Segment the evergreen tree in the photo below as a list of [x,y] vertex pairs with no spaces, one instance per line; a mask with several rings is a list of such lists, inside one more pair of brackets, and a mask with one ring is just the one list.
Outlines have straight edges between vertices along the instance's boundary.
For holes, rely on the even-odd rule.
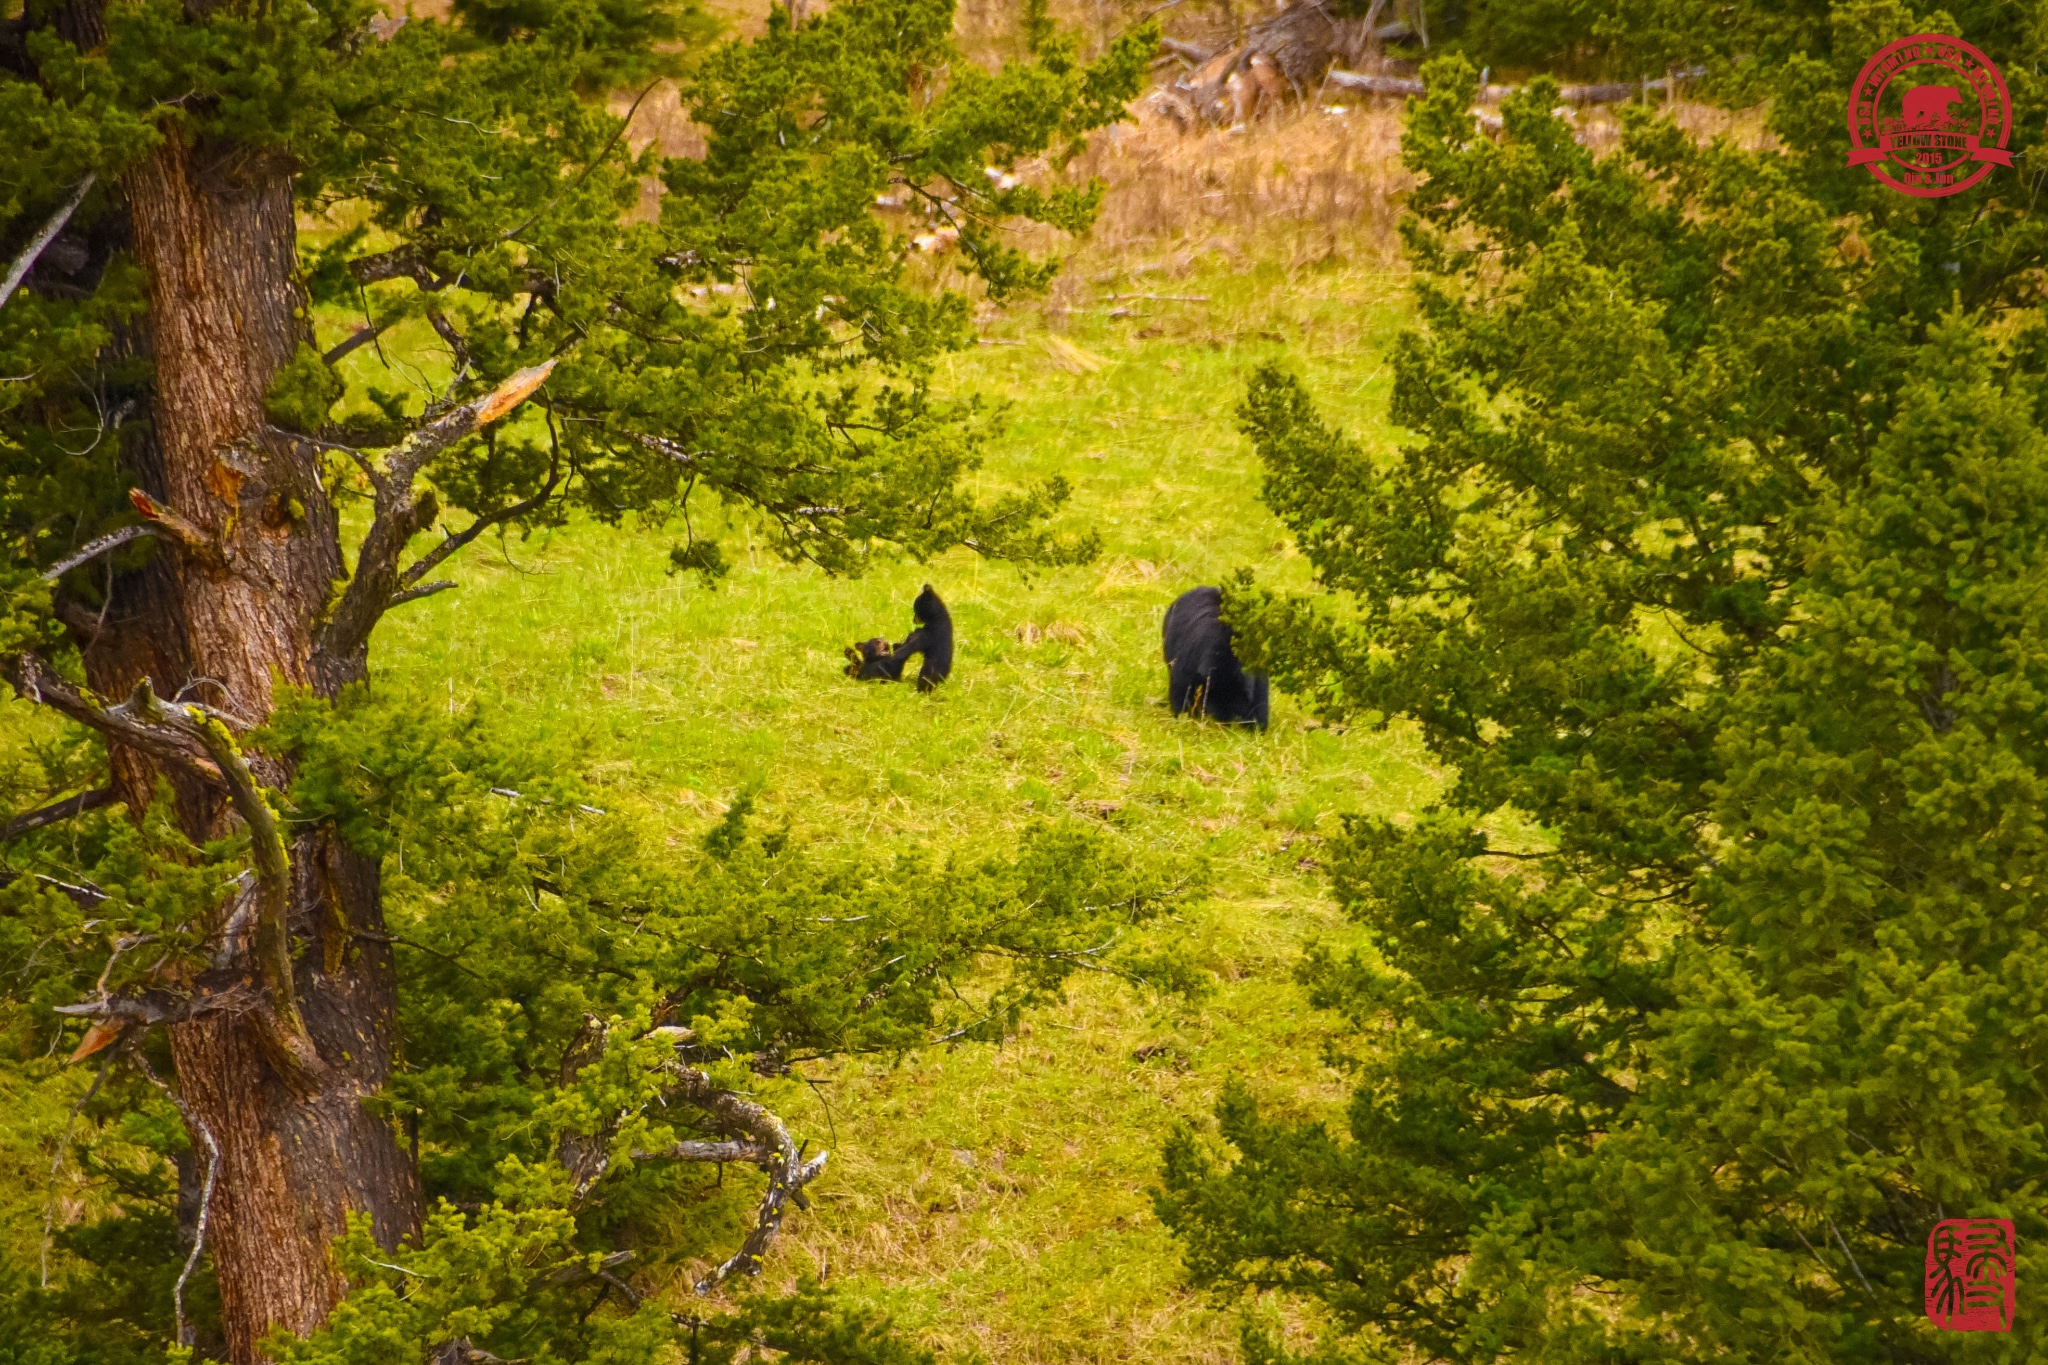
[[[1754,64],[1720,73],[1723,89],[1769,90],[1770,147],[1699,142],[1651,111],[1630,111],[1621,150],[1597,159],[1575,141],[1545,81],[1504,105],[1501,141],[1481,138],[1468,111],[1476,73],[1459,59],[1433,64],[1403,147],[1421,182],[1406,226],[1425,328],[1400,339],[1393,413],[1413,443],[1370,451],[1321,421],[1302,385],[1277,368],[1256,377],[1242,410],[1272,504],[1315,565],[1325,594],[1283,597],[1241,580],[1227,601],[1244,655],[1331,713],[1411,720],[1456,778],[1412,824],[1352,819],[1333,849],[1334,884],[1371,946],[1310,952],[1301,971],[1318,1001],[1351,1021],[1357,1082],[1343,1134],[1263,1114],[1250,1087],[1226,1097],[1215,1133],[1185,1130],[1169,1145],[1159,1205],[1202,1283],[1313,1294],[1343,1327],[1329,1358],[1577,1362],[2042,1360],[2048,979],[2040,953],[2048,919],[2048,654],[2048,326],[2041,313],[2048,226],[2031,212],[2044,109],[2042,12],[1983,4],[1949,17],[1869,2],[1788,8],[1668,6],[1671,22]],[[1845,167],[1844,96],[1863,61],[1891,39],[1927,29],[1960,32],[2000,61],[2016,99],[2015,170],[1949,199],[1908,199]],[[1921,1314],[1922,1258],[1936,1220],[2011,1217],[2018,1226],[2019,1329],[2010,1335],[1938,1332]],[[1254,1331],[1254,1359],[1285,1354]]]
[[[444,20],[393,20],[367,0],[32,0],[0,22],[0,236],[12,266],[0,304],[1,657],[14,692],[75,726],[11,799],[3,911],[8,1054],[31,1074],[55,1047],[114,1066],[78,1114],[125,1185],[117,1218],[62,1229],[55,1277],[5,1268],[7,1351],[35,1361],[160,1359],[168,1336],[232,1360],[647,1359],[682,1332],[700,1360],[761,1343],[840,1358],[896,1358],[871,1329],[808,1300],[737,1321],[680,1321],[645,1293],[690,1241],[705,1185],[687,1162],[759,1165],[770,1183],[718,1275],[750,1272],[821,1160],[740,1089],[809,1056],[995,1035],[1069,970],[1081,936],[1156,908],[1159,889],[1097,843],[1049,830],[1009,861],[896,869],[824,867],[729,820],[685,874],[501,737],[391,714],[360,690],[382,615],[454,584],[435,575],[481,533],[565,517],[678,519],[707,497],[749,510],[785,557],[855,573],[878,551],[1066,562],[1092,554],[1091,537],[1053,534],[1060,480],[980,500],[965,491],[992,414],[928,391],[934,357],[971,339],[963,294],[921,284],[876,197],[902,195],[957,237],[964,269],[996,295],[1040,285],[1054,268],[999,243],[1010,220],[1084,228],[1094,188],[1037,189],[991,170],[1070,155],[1134,93],[1157,35],[1141,28],[1091,63],[1042,25],[1028,59],[991,74],[952,59],[948,0],[850,0],[796,27],[778,12],[761,40],[704,51],[702,20],[667,0],[458,0]],[[699,158],[635,151],[605,96],[673,76],[708,145]],[[336,365],[405,322],[432,327],[447,357],[428,389],[344,385]],[[361,326],[322,351],[312,318],[343,307]],[[718,546],[687,538],[676,563],[715,578]],[[264,1341],[318,1330],[352,1286],[349,1312],[309,1346]],[[993,955],[1016,970],[970,991],[968,967]]]

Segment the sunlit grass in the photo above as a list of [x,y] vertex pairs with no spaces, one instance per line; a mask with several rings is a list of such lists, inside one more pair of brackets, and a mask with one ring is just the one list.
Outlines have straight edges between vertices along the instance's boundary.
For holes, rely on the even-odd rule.
[[[808,839],[884,852],[911,842],[971,854],[1008,847],[1030,820],[1061,814],[1113,821],[1131,838],[1211,859],[1218,893],[1175,924],[1217,980],[1213,996],[1193,1005],[1092,977],[1006,1047],[939,1050],[906,1061],[826,1065],[788,1100],[796,1129],[834,1154],[813,1213],[792,1217],[772,1274],[814,1273],[885,1304],[922,1337],[1011,1361],[1225,1359],[1233,1320],[1182,1287],[1174,1245],[1149,1211],[1160,1141],[1176,1120],[1205,1116],[1226,1078],[1242,1075],[1283,1108],[1336,1115],[1344,1088],[1320,1061],[1327,1021],[1309,1012],[1290,972],[1305,938],[1346,934],[1315,864],[1340,814],[1410,810],[1435,790],[1436,776],[1409,735],[1317,726],[1283,695],[1263,736],[1167,716],[1158,623],[1175,594],[1247,566],[1272,583],[1306,586],[1308,571],[1256,497],[1258,472],[1232,415],[1252,367],[1272,357],[1301,369],[1331,413],[1373,443],[1384,443],[1385,345],[1402,321],[1397,285],[1377,270],[1200,270],[1171,289],[1209,302],[1150,304],[1132,318],[1024,307],[988,321],[989,344],[945,363],[941,383],[1010,400],[1013,417],[986,474],[995,483],[1064,472],[1077,488],[1071,517],[1105,534],[1105,556],[1085,567],[1031,575],[960,552],[846,581],[776,562],[739,518],[721,528],[736,570],[716,591],[667,572],[665,533],[585,526],[473,548],[457,568],[461,589],[399,610],[378,631],[374,685],[437,708],[482,701],[545,748],[573,741],[596,779],[694,837],[741,787],[761,784],[760,818]],[[910,598],[928,580],[951,605],[960,633],[954,678],[935,695],[844,678],[842,648],[857,638],[908,631]]]

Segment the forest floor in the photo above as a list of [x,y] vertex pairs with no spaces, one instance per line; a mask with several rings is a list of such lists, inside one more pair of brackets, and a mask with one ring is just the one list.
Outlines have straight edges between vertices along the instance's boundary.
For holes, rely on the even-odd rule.
[[[1211,859],[1216,891],[1174,925],[1215,977],[1214,993],[1192,1002],[1089,976],[1008,1043],[821,1067],[788,1103],[793,1130],[833,1151],[813,1212],[788,1223],[770,1277],[810,1273],[878,1303],[928,1343],[1007,1362],[1231,1360],[1240,1306],[1213,1304],[1185,1286],[1175,1245],[1150,1208],[1162,1141],[1178,1122],[1204,1122],[1226,1080],[1240,1077],[1281,1111],[1341,1119],[1344,1081],[1322,1058],[1332,1022],[1311,1010],[1292,973],[1305,940],[1348,936],[1317,863],[1342,814],[1403,812],[1429,799],[1441,779],[1409,733],[1325,726],[1279,695],[1265,735],[1169,717],[1159,639],[1163,610],[1178,593],[1249,567],[1267,584],[1306,587],[1308,570],[1258,496],[1259,470],[1233,416],[1254,367],[1276,360],[1304,375],[1327,413],[1374,449],[1389,450],[1387,352],[1407,313],[1388,228],[1394,115],[1316,111],[1246,134],[1181,140],[1158,127],[1127,128],[1089,155],[1113,187],[1103,220],[1047,298],[981,312],[984,343],[941,364],[940,387],[1008,401],[1011,418],[984,471],[990,488],[1061,472],[1075,485],[1068,521],[1103,533],[1105,553],[1089,566],[1028,575],[963,551],[842,581],[776,561],[742,517],[713,525],[737,567],[716,590],[664,570],[678,528],[576,526],[469,551],[459,588],[388,617],[373,646],[376,686],[439,708],[485,702],[503,724],[578,747],[592,776],[694,838],[741,788],[759,784],[762,823],[883,854],[920,845],[940,855],[1005,849],[1030,821],[1065,814],[1113,821],[1131,839]],[[842,676],[848,642],[908,631],[910,598],[929,580],[950,605],[960,634],[955,675],[934,697]]]

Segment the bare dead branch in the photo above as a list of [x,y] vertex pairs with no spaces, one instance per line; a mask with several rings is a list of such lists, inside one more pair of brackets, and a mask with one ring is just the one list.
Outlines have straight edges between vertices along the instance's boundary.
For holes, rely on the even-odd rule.
[[42,874],[36,874],[36,880],[68,897],[82,908],[90,909],[109,899],[109,894],[97,887],[89,884],[70,883]]
[[178,1110],[190,1133],[202,1140],[208,1152],[208,1166],[202,1189],[195,1227],[193,1245],[174,1287],[174,1320],[178,1344],[187,1348],[194,1344],[194,1333],[184,1319],[184,1290],[203,1253],[212,1200],[222,1158],[220,1148],[209,1127],[175,1090],[158,1078],[140,1050],[130,1049],[130,1055],[147,1080],[167,1097]]
[[553,1272],[547,1278],[548,1283],[560,1286],[570,1286],[596,1278],[609,1278],[608,1272],[615,1270],[632,1259],[635,1253],[628,1249],[615,1251],[604,1256],[594,1269],[580,1260]]
[[447,287],[448,282],[438,279],[416,247],[404,246],[353,260],[348,263],[349,274],[360,286],[404,278],[413,279],[424,292],[435,292]]
[[458,1338],[445,1343],[436,1350],[432,1358],[433,1365],[527,1365],[527,1358],[508,1359],[499,1357],[472,1345],[468,1338]]
[[0,828],[0,842],[10,841],[33,831],[74,817],[85,812],[105,806],[113,800],[112,788],[96,788],[14,817]]
[[167,538],[193,557],[215,567],[225,567],[225,557],[220,546],[213,536],[168,505],[160,503],[141,489],[130,489],[129,500],[143,517]]
[[544,383],[559,362],[551,359],[540,365],[517,371],[485,396],[460,405],[407,437],[393,452],[387,463],[387,476],[395,483],[407,483],[432,457],[450,445],[510,413]]
[[673,1160],[706,1163],[766,1164],[774,1159],[774,1152],[764,1145],[739,1140],[717,1141],[692,1141],[679,1141],[670,1148],[657,1151],[634,1151],[631,1156],[636,1162]]
[[[115,707],[97,706],[54,675],[31,653],[16,658],[14,685],[24,697],[49,705],[117,739],[207,774],[227,788],[231,803],[249,830],[258,892],[253,932],[255,961],[266,993],[265,1034],[282,1073],[299,1076],[323,1068],[299,1016],[293,987],[288,916],[291,895],[288,859],[277,819],[228,728],[214,712],[193,703],[167,704],[156,696],[148,679],[141,680],[128,700]],[[109,997],[64,1011],[104,1020],[127,1019],[137,1023],[168,1022],[181,1010],[199,1007],[200,997],[171,997],[154,1001],[147,992],[133,996]]]
[[326,352],[323,357],[324,362],[331,366],[361,347],[375,342],[391,324],[366,324]]
[[639,433],[631,433],[631,439],[648,450],[665,456],[686,466],[715,453],[709,450],[689,451],[679,443],[665,438]]
[[76,185],[71,194],[17,257],[0,288],[0,309],[5,307],[42,253],[63,229],[96,182],[96,173],[88,173]]
[[[417,246],[408,245],[352,260],[348,266],[350,276],[357,284],[365,286],[397,279],[412,279],[423,293],[438,293],[459,285],[463,277],[460,273],[452,276],[437,275],[429,262]],[[530,271],[520,283],[520,291],[539,297],[551,297],[557,287],[553,275]]]
[[402,604],[432,596],[457,587],[457,583],[452,580],[438,580],[404,589],[394,594],[385,606],[387,610]]
[[755,1226],[737,1251],[695,1284],[696,1293],[705,1294],[734,1274],[759,1275],[767,1252],[779,1230],[790,1202],[806,1207],[803,1187],[823,1171],[828,1156],[824,1151],[807,1161],[779,1118],[764,1107],[733,1092],[716,1088],[705,1072],[678,1061],[669,1067],[677,1082],[673,1094],[705,1111],[721,1129],[750,1136],[767,1158],[759,1163],[769,1176],[769,1186],[760,1203]]
[[192,731],[157,722],[148,716],[149,705],[138,705],[136,697],[146,697],[149,704],[156,703],[147,678],[142,681],[129,701],[113,707],[100,706],[51,670],[34,654],[22,653],[6,669],[7,680],[24,699],[43,704],[115,740],[218,781],[223,775]]
[[177,1024],[217,1014],[247,1014],[262,1008],[263,998],[254,988],[241,981],[230,981],[219,989],[182,993],[159,988],[138,991],[104,994],[92,1000],[53,1008],[53,1013],[71,1018],[79,1018],[119,1027],[138,1026],[146,1028]]
[[55,582],[66,573],[106,553],[141,537],[157,535],[157,528],[146,522],[124,527],[95,539],[77,551],[54,564],[41,575],[44,581]]
[[431,306],[427,311],[427,316],[435,331],[449,347],[456,362],[458,380],[471,368],[471,360],[466,340],[450,321],[442,310]]
[[1326,72],[1326,81],[1341,88],[1359,91],[1363,93],[1396,96],[1421,96],[1425,91],[1424,83],[1418,79],[1363,74],[1334,68]]
[[[760,1104],[714,1084],[707,1073],[681,1060],[680,1054],[660,1069],[671,1080],[662,1101],[687,1104],[703,1112],[727,1140],[685,1140],[665,1149],[634,1151],[635,1161],[742,1162],[760,1167],[770,1178],[753,1227],[737,1251],[695,1284],[696,1293],[705,1294],[733,1275],[757,1276],[790,1205],[809,1208],[803,1188],[823,1171],[828,1155],[823,1152],[807,1159],[779,1117]],[[594,1134],[565,1133],[557,1157],[573,1177],[579,1197],[600,1179],[609,1165],[608,1146],[616,1121]],[[604,1053],[609,1033],[605,1022],[587,1015],[582,1029],[566,1050],[560,1073],[565,1084]],[[688,1029],[661,1029],[648,1036],[672,1040],[679,1049],[694,1040]]]

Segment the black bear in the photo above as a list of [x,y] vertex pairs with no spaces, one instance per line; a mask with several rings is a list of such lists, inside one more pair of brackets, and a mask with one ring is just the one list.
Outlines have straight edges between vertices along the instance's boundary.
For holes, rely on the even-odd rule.
[[1198,710],[1219,722],[1267,727],[1269,716],[1269,683],[1265,677],[1245,673],[1231,648],[1231,627],[1220,619],[1221,592],[1218,587],[1204,586],[1187,591],[1170,606],[1164,620],[1164,655],[1169,668],[1169,702],[1174,716]]
[[931,585],[927,583],[913,603],[914,630],[893,649],[880,637],[847,648],[847,675],[856,679],[899,681],[905,666],[912,655],[920,656],[917,684],[920,691],[930,691],[949,676],[954,652],[953,626],[948,610]]
[[877,637],[848,647],[844,651],[850,662],[845,671],[849,677],[864,680],[898,681],[909,656],[896,657],[889,642],[885,638]]

